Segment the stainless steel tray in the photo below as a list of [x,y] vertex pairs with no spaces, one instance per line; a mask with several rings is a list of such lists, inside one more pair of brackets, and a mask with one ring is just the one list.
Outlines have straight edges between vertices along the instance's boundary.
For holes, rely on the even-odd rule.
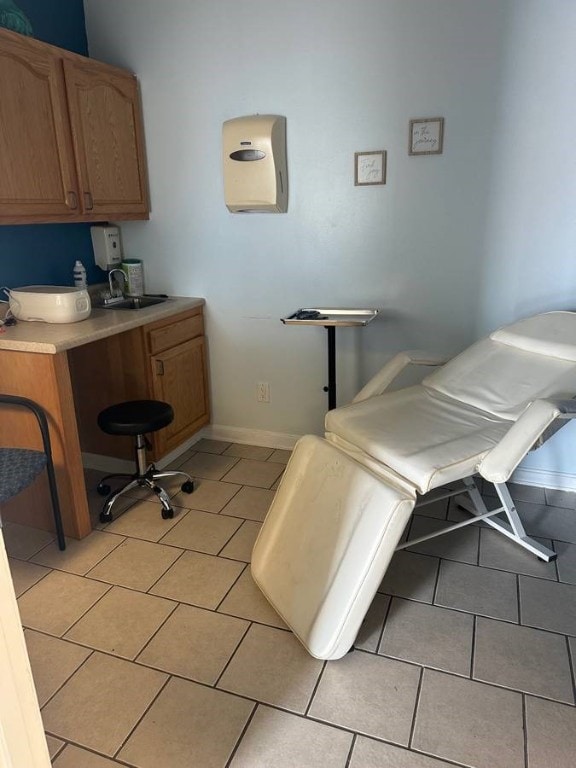
[[[281,318],[281,322],[285,324],[303,325],[334,326],[365,326],[374,319],[379,312],[378,309],[365,308],[363,309],[341,308],[325,308],[317,307],[315,308],[303,308],[298,310],[288,317]],[[314,311],[320,313],[321,317],[314,319],[300,319],[296,316],[302,311]]]

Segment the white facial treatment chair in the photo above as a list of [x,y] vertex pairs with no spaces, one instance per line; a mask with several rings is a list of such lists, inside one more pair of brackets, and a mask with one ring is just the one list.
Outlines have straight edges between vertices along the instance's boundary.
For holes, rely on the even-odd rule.
[[[306,435],[297,443],[254,548],[251,572],[259,588],[313,657],[337,660],[349,651],[395,550],[481,519],[546,562],[556,554],[526,535],[505,483],[530,449],[537,447],[576,413],[576,312],[555,312],[530,317],[494,332],[424,378],[421,384],[390,392],[385,391],[402,369],[410,363],[439,366],[439,362],[414,353],[402,353],[393,358],[361,391],[350,405],[327,412],[325,439]],[[428,536],[397,546],[419,496],[425,494],[426,502],[465,493],[462,503],[473,517]],[[494,484],[502,506],[488,512],[473,476],[478,475]]]

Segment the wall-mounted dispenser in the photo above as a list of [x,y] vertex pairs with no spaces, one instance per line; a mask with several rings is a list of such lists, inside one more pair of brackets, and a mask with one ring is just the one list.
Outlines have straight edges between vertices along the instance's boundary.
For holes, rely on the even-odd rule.
[[95,263],[102,269],[106,271],[120,266],[123,259],[123,253],[119,228],[112,225],[96,225],[91,227],[91,233]]
[[223,125],[223,165],[225,202],[230,212],[260,212],[283,213],[287,211],[288,191],[286,152],[286,118],[278,115],[255,115],[227,120]]

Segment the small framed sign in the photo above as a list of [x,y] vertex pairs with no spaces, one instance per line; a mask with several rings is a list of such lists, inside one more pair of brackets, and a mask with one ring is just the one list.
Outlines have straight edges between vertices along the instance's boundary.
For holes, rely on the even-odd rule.
[[356,152],[354,156],[355,158],[355,168],[354,183],[356,186],[363,185],[382,185],[386,183],[386,151],[370,151],[368,152]]
[[434,118],[420,118],[410,120],[409,129],[409,155],[421,155],[442,154],[443,147],[444,118],[440,117]]

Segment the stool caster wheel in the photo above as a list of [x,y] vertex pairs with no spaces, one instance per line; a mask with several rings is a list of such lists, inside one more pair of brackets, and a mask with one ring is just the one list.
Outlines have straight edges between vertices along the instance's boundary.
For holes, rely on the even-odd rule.
[[99,483],[96,490],[99,495],[103,496],[107,496],[109,495],[111,491],[111,487],[107,484],[103,483]]
[[108,512],[110,513],[101,512],[99,516],[99,519],[101,523],[108,523],[113,521],[113,518],[112,513]]
[[193,481],[186,481],[182,484],[181,489],[182,491],[188,494],[192,493],[194,490],[194,485]]
[[170,519],[174,517],[174,510],[171,508],[167,510],[166,509],[162,509],[161,514],[163,519]]

